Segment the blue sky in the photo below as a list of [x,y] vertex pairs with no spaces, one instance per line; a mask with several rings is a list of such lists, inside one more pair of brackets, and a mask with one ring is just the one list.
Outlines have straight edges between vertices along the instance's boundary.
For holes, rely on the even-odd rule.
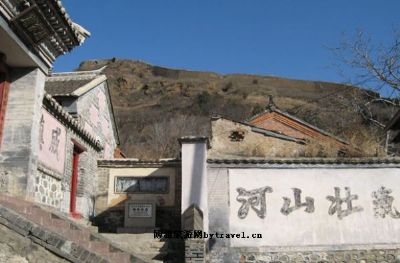
[[331,65],[336,61],[326,46],[333,47],[338,46],[343,34],[350,36],[360,29],[370,34],[376,43],[389,41],[394,28],[400,28],[400,1],[396,0],[375,1],[369,0],[305,0],[301,1],[278,0],[274,1],[264,0],[126,0],[107,1],[103,0],[64,0],[63,3],[72,19],[89,30],[93,34],[82,46],[75,49],[69,54],[58,58],[53,71],[70,71],[75,69],[82,60],[118,57],[119,58],[141,60],[156,65],[193,70],[210,71],[221,73],[244,73],[279,76],[297,79],[318,80],[340,82],[344,80]]

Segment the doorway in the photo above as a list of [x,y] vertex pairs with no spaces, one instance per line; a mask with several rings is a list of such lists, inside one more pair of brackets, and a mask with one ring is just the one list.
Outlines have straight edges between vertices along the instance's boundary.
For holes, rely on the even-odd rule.
[[80,146],[76,143],[74,143],[73,153],[72,160],[72,171],[71,182],[70,203],[70,215],[74,218],[81,218],[81,216],[77,210],[76,203],[78,187],[79,169],[80,156],[85,150],[84,148]]

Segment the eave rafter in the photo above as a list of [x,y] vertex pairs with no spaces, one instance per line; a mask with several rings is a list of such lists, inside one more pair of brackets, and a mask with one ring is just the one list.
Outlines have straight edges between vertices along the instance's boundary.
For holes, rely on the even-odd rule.
[[57,57],[70,51],[75,47],[81,44],[90,33],[80,26],[72,21],[59,0],[7,0],[7,5],[3,4],[4,7],[8,7],[9,23],[16,33],[28,47],[49,64],[51,65]]

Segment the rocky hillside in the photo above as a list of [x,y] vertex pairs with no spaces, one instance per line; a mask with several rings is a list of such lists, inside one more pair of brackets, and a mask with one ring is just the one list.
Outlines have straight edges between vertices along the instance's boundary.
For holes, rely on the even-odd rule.
[[[279,108],[322,128],[351,141],[361,147],[365,144],[365,155],[375,155],[379,131],[370,123],[361,117],[360,113],[369,114],[363,104],[374,95],[358,88],[339,84],[316,81],[306,81],[264,76],[236,74],[224,75],[208,72],[199,72],[164,68],[137,61],[114,59],[107,60],[94,60],[82,62],[78,70],[91,70],[107,65],[105,72],[109,81],[110,89],[121,140],[121,148],[129,157],[148,158],[175,157],[179,152],[178,137],[185,135],[209,135],[209,116],[220,115],[237,120],[244,120],[256,113],[262,111],[267,102],[268,95],[273,95],[275,102]],[[385,105],[378,104],[372,107],[373,116],[385,124],[392,113]]]

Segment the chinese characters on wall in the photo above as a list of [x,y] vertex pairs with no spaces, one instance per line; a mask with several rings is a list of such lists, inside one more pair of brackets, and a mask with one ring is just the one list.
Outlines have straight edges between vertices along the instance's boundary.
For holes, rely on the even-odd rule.
[[[265,186],[257,189],[247,190],[241,187],[235,188],[238,193],[236,200],[241,203],[241,205],[238,211],[238,216],[241,220],[246,218],[251,208],[259,218],[265,218],[267,214],[267,193],[272,193],[273,189],[269,186]],[[326,199],[331,203],[327,212],[330,216],[336,215],[339,220],[354,213],[363,211],[363,208],[352,203],[358,201],[358,195],[352,194],[350,187],[344,187],[344,194],[341,193],[341,188],[337,187],[333,187],[334,195],[327,195]],[[374,207],[375,216],[383,218],[387,216],[394,218],[400,218],[400,213],[393,205],[394,197],[390,196],[392,191],[382,186],[376,191],[372,192],[372,200]],[[306,196],[303,203],[301,196],[302,192],[301,189],[293,188],[294,200],[293,204],[291,207],[292,200],[288,197],[283,197],[283,205],[280,211],[282,214],[287,216],[296,210],[303,208],[305,213],[312,213],[315,211],[314,202],[314,198]]]
[[64,173],[65,152],[66,144],[66,128],[50,114],[46,110],[42,109],[42,115],[40,120],[39,139],[39,161],[43,166],[56,172],[60,174]]

